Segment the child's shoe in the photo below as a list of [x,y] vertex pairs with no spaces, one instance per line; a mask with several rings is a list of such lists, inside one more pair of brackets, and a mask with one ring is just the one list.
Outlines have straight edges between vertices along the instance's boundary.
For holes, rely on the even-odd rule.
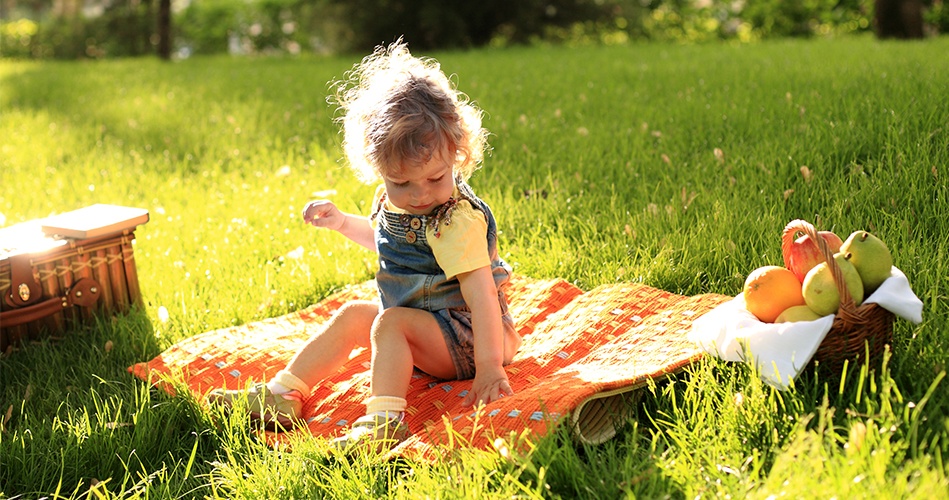
[[403,421],[403,417],[400,413],[399,416],[387,417],[380,414],[362,416],[354,422],[348,434],[333,440],[332,445],[336,451],[348,453],[361,444],[373,447],[378,454],[393,448],[408,438],[411,434],[408,427]]
[[294,422],[301,417],[303,402],[301,394],[297,391],[293,391],[283,394],[274,394],[265,383],[258,383],[246,390],[233,390],[215,389],[208,394],[208,401],[222,403],[230,407],[241,404],[246,404],[248,413],[252,419],[262,421],[269,426],[275,424],[286,430],[293,428]]

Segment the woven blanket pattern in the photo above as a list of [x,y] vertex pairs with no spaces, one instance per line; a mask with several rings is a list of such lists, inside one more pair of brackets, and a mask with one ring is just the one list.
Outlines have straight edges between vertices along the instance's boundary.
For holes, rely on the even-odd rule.
[[[496,437],[521,436],[540,437],[565,422],[581,442],[601,443],[615,434],[614,423],[628,413],[631,392],[651,378],[658,378],[678,370],[703,355],[686,337],[694,319],[731,297],[716,295],[685,297],[638,284],[605,285],[585,293],[563,280],[539,280],[516,275],[506,291],[516,330],[524,337],[524,344],[507,371],[515,394],[485,406],[478,411],[460,406],[472,381],[442,381],[416,370],[407,395],[407,421],[414,435],[392,452],[423,459],[438,459],[440,446],[451,442],[482,448],[490,447]],[[344,304],[351,300],[376,300],[375,284],[368,282],[344,290],[304,310],[281,317],[205,333],[179,342],[151,361],[129,367],[129,371],[145,381],[157,374],[178,376],[198,398],[215,387],[242,388],[252,381],[267,380],[284,366],[309,337]],[[331,438],[348,431],[348,424],[365,413],[364,401],[369,397],[370,350],[357,347],[337,373],[315,386],[302,411],[307,424],[287,433],[270,433],[267,437],[270,442],[287,442],[300,433]]]

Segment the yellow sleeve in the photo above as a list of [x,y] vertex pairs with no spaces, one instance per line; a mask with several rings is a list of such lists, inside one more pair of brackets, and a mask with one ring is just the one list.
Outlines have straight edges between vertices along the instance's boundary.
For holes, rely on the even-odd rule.
[[430,227],[426,229],[426,239],[432,250],[438,264],[448,278],[486,266],[490,266],[491,263],[487,247],[487,222],[483,213],[473,208],[468,200],[461,200],[452,211],[450,225],[441,224],[441,232],[440,237],[435,237],[435,229]]

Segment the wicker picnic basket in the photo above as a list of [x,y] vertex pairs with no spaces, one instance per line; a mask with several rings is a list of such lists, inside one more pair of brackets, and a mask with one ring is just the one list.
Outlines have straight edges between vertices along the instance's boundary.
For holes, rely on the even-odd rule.
[[[148,222],[147,211],[139,210],[127,218],[126,212],[137,210],[107,205],[96,205],[68,213],[57,217],[78,214],[82,228],[72,236],[64,235],[66,228],[60,231],[47,227],[54,219],[50,218],[31,221],[0,229],[0,351],[1,356],[16,346],[29,343],[47,335],[70,330],[79,324],[93,322],[96,314],[124,313],[142,302],[133,252],[134,231],[137,225]],[[84,218],[90,208],[113,217],[104,221]]]
[[782,251],[785,262],[785,267],[789,267],[789,248],[799,233],[805,234],[818,245],[833,275],[840,297],[840,304],[831,328],[812,358],[812,362],[820,367],[827,367],[833,372],[839,372],[845,361],[863,363],[868,357],[872,363],[881,358],[886,346],[891,343],[894,314],[877,304],[855,304],[846,285],[842,272],[833,257],[834,253],[830,248],[824,238],[819,236],[814,226],[803,220],[797,219],[787,224],[782,234]]

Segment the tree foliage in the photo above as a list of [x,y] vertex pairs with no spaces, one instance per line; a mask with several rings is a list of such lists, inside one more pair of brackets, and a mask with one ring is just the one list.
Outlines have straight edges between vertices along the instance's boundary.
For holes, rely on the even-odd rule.
[[[881,3],[915,2],[922,6],[927,34],[937,34],[949,31],[949,10],[943,0],[675,0],[485,0],[478,2],[451,0],[194,0],[171,19],[173,45],[165,48],[184,58],[191,54],[227,53],[253,53],[350,52],[363,53],[402,36],[416,49],[455,48],[532,43],[611,44],[641,39],[694,43],[722,40],[749,42],[765,38],[824,36],[881,30],[881,23],[874,23],[874,13]],[[163,47],[158,24],[160,0],[131,0],[100,3],[98,9],[80,8],[82,0],[33,0],[29,10],[6,11],[2,26],[2,53],[4,57],[33,58],[81,58],[120,57],[153,54]]]

